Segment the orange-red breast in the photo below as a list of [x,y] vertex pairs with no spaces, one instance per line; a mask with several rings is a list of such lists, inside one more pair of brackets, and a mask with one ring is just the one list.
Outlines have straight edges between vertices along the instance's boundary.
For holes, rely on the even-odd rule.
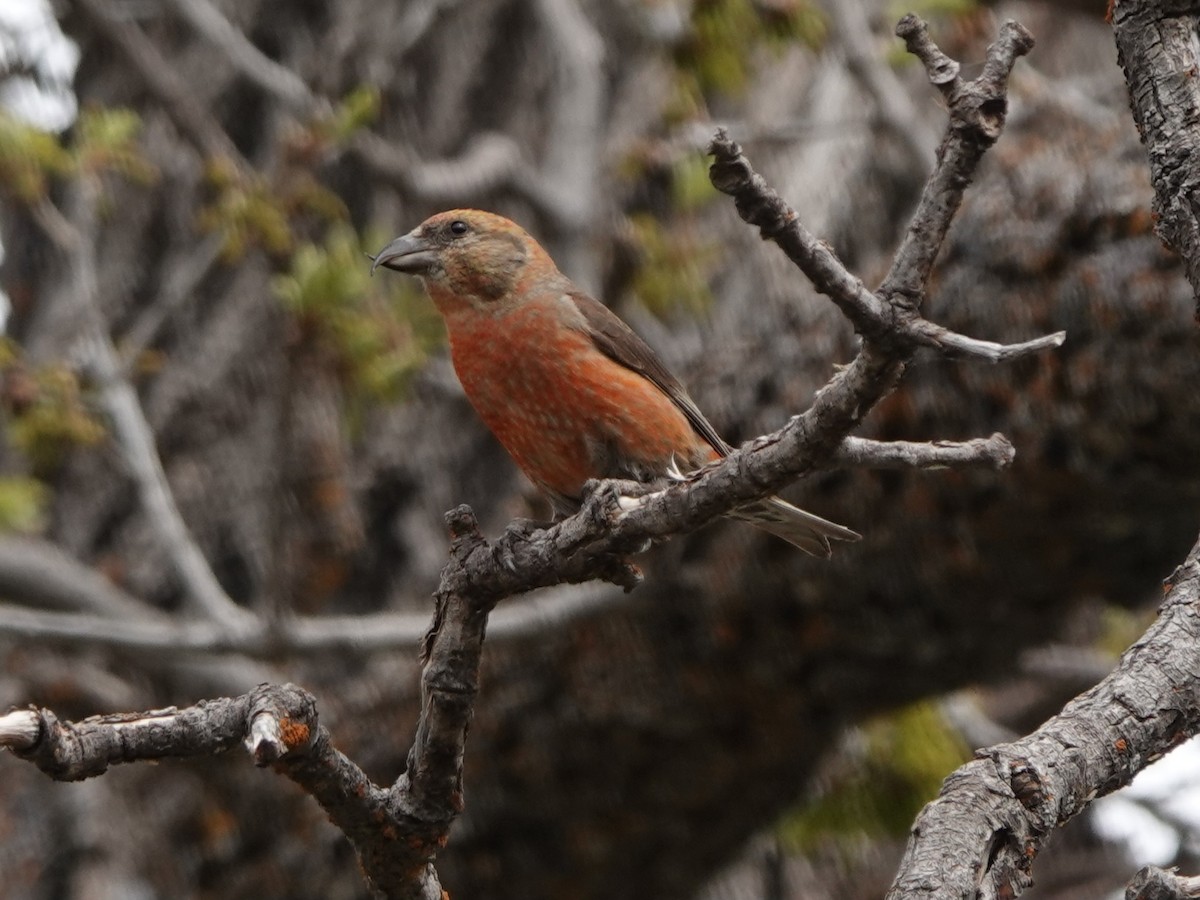
[[[687,472],[731,451],[652,349],[609,309],[583,292],[559,271],[545,250],[518,225],[498,215],[477,210],[461,209],[439,213],[389,244],[375,257],[372,270],[381,266],[420,277],[447,326],[454,368],[473,407],[527,476],[548,496],[556,512],[565,515],[578,510],[583,484],[592,478],[623,478],[646,482],[662,479],[678,469]],[[829,539],[859,540],[859,534],[772,496],[731,513],[815,555],[829,556]]]

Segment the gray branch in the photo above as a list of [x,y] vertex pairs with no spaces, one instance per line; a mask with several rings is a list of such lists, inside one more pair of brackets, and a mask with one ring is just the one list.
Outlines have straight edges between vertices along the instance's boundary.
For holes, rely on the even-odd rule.
[[[137,621],[153,613],[150,608],[114,585],[99,573],[48,541],[12,535],[0,536],[0,594],[7,598],[17,598],[36,607],[45,615],[53,615],[55,610],[82,611],[104,617]],[[5,617],[0,613],[0,633],[5,629]]]
[[1200,897],[1200,876],[1183,876],[1172,870],[1167,870],[1154,866],[1147,866],[1140,870],[1129,883],[1125,893],[1125,900],[1193,900]]
[[1200,4],[1193,2],[1150,2],[1146,0],[1123,0],[1112,7],[1112,20],[1119,61],[1128,85],[1133,116],[1149,158],[1150,172],[1155,191],[1154,208],[1157,233],[1181,256],[1197,302],[1197,316],[1200,316],[1200,211],[1195,200],[1200,193],[1200,170],[1193,164],[1200,152],[1200,98],[1195,89],[1195,75],[1200,59],[1195,39],[1200,21]]
[[[98,716],[72,723],[59,720],[50,709],[17,710],[0,717],[0,745],[32,763],[55,781],[75,781],[101,775],[112,765],[148,760],[210,756],[244,746],[257,766],[272,765],[311,794],[354,845],[371,885],[387,897],[409,900],[440,900],[442,893],[430,861],[446,835],[450,819],[443,813],[430,818],[420,799],[439,788],[437,766],[409,770],[390,788],[378,787],[353,763],[333,747],[329,733],[318,723],[315,699],[295,685],[261,685],[241,697],[212,699],[184,709],[171,708],[135,713]],[[430,710],[444,699],[436,684],[426,693],[421,719],[438,714]]]
[[926,185],[897,255],[879,290],[883,295],[904,297],[918,305],[952,218],[961,204],[962,196],[984,152],[994,144],[1002,130],[1007,111],[1007,80],[1016,59],[1033,49],[1033,37],[1019,24],[1010,20],[1002,25],[999,39],[989,47],[983,72],[974,81],[963,81],[957,74],[958,66],[947,59],[930,39],[925,23],[910,13],[897,25],[896,34],[905,40],[907,48],[921,59],[933,84],[941,90],[950,108],[950,129],[938,152],[938,164]]
[[908,848],[887,900],[911,900],[973,896],[984,898],[1016,897],[1032,883],[1031,865],[1054,830],[1078,814],[1095,798],[1127,785],[1136,774],[1200,729],[1200,625],[1194,613],[1200,598],[1200,546],[1199,542],[1167,582],[1168,591],[1158,620],[1121,658],[1112,673],[1027,737],[976,752],[977,758],[948,777],[938,798],[925,808],[914,825]]
[[[892,465],[1001,464],[1012,449],[994,437],[978,445],[898,445],[889,449],[872,442],[847,442],[848,435],[895,385],[918,346],[945,346],[922,335],[916,312],[941,241],[982,153],[996,139],[1005,109],[1004,80],[1016,57],[1027,51],[1030,43],[1020,26],[1006,25],[980,80],[956,84],[950,100],[950,125],[911,230],[883,287],[873,294],[845,269],[833,252],[801,227],[796,215],[752,168],[737,145],[720,131],[711,144],[713,184],[733,197],[743,218],[784,249],[822,292],[833,298],[865,336],[860,353],[817,394],[811,407],[778,432],[757,440],[690,477],[666,487],[610,482],[591,484],[579,514],[534,533],[513,529],[494,542],[485,540],[469,507],[458,507],[446,515],[453,543],[436,592],[434,620],[423,641],[422,710],[406,771],[389,790],[374,786],[358,768],[336,752],[318,724],[311,699],[297,689],[264,687],[243,697],[177,710],[62,726],[40,710],[38,740],[19,751],[57,778],[101,773],[111,762],[220,752],[247,740],[258,762],[270,762],[313,794],[354,845],[371,886],[388,897],[439,898],[441,892],[431,863],[462,806],[462,760],[489,613],[500,600],[541,587],[601,579],[632,589],[641,575],[626,558],[651,540],[689,531],[835,461],[842,452]],[[566,39],[579,24],[577,8],[567,0],[546,0],[540,11]],[[207,640],[240,640],[236,633],[217,636],[210,621],[186,626]],[[1049,337],[1019,349],[1004,348],[1011,356],[1053,344]],[[137,419],[124,423],[135,438],[140,427]],[[19,721],[8,732],[29,734]]]
[[135,389],[123,376],[120,360],[108,334],[99,305],[96,258],[96,186],[87,176],[81,176],[72,188],[73,223],[77,237],[71,259],[72,288],[86,322],[86,344],[91,372],[99,389],[99,395],[129,469],[137,485],[140,500],[176,570],[188,598],[196,610],[228,628],[247,627],[253,617],[227,597],[189,531],[177,507],[155,446],[153,431],[145,418]]
[[873,42],[872,29],[863,0],[833,0],[824,4],[831,18],[850,71],[875,101],[876,115],[889,132],[897,137],[908,154],[910,162],[917,172],[926,172],[938,144],[938,137],[928,126],[894,72],[882,58]]
[[[281,653],[304,655],[320,653],[371,653],[413,649],[428,630],[429,616],[425,613],[385,613],[357,616],[290,617],[268,628],[229,629],[207,621],[178,621],[142,605],[105,581],[101,576],[74,560],[40,559],[15,567],[7,565],[8,540],[0,540],[0,590],[11,584],[24,600],[47,598],[62,608],[76,600],[84,612],[39,609],[0,603],[0,635],[67,646],[106,647],[155,659],[234,654],[250,658],[277,659]],[[489,620],[489,637],[493,642],[520,639],[559,628],[576,619],[609,610],[622,601],[621,595],[600,584],[565,586],[503,606]],[[91,603],[121,604],[95,611],[87,610]],[[48,579],[31,587],[29,582],[44,573]]]
[[252,82],[298,114],[310,114],[321,106],[320,101],[296,73],[266,56],[208,0],[171,0],[175,9],[195,30],[221,51],[232,65]]
[[1000,469],[1009,466],[1015,457],[1015,449],[1005,436],[997,433],[987,437],[964,442],[938,441],[926,443],[899,441],[876,441],[853,437],[846,438],[832,456],[831,464],[847,467],[901,469],[911,468],[928,469],[955,467],[980,467]]
[[155,95],[180,132],[188,138],[204,157],[229,159],[247,170],[248,165],[220,123],[196,98],[195,93],[182,82],[177,72],[136,24],[122,19],[116,15],[105,0],[72,0],[98,32],[124,55],[149,91]]

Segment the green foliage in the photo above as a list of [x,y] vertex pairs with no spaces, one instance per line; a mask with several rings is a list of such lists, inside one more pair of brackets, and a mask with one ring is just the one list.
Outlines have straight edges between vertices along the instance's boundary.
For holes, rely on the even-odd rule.
[[94,175],[114,173],[143,184],[152,182],[157,176],[157,170],[141,153],[137,143],[141,128],[141,118],[130,109],[89,107],[83,110],[70,133],[71,141],[64,144],[64,138],[29,125],[0,109],[0,185],[17,200],[31,205],[45,199],[52,180],[84,173]]
[[273,256],[284,257],[291,253],[297,241],[294,229],[308,214],[326,222],[344,220],[348,214],[344,204],[336,194],[323,186],[305,170],[293,167],[273,183],[256,174],[244,172],[226,159],[210,160],[207,176],[214,195],[212,200],[198,212],[197,223],[202,230],[220,233],[222,237],[222,255],[227,262],[234,262],[253,248],[260,248]]
[[22,202],[31,204],[45,198],[51,179],[69,174],[75,168],[72,156],[62,145],[57,136],[28,125],[0,108],[0,186],[13,197]]
[[[363,242],[349,224],[334,224],[322,244],[303,243],[292,256],[290,270],[272,280],[273,293],[297,319],[305,333],[314,335],[337,359],[352,397],[363,401],[390,400],[400,395],[411,377],[423,363],[429,350],[441,343],[443,332],[436,312],[413,283],[405,279],[372,279]],[[377,248],[385,242],[382,237],[370,236],[367,245]]]
[[372,124],[378,117],[381,104],[379,89],[371,85],[363,85],[348,93],[333,111],[332,116],[322,125],[322,129],[327,136],[336,143],[343,143],[357,131]]
[[702,106],[704,98],[718,94],[736,97],[743,92],[753,71],[753,59],[760,48],[777,49],[797,41],[816,47],[824,41],[826,30],[824,17],[812,0],[777,0],[768,4],[751,0],[697,0],[692,9],[690,35],[677,52],[676,61],[679,74],[676,93],[667,112],[668,119],[677,120],[690,117],[687,109]]
[[639,213],[630,217],[632,240],[641,255],[632,282],[633,290],[643,304],[656,315],[664,316],[681,309],[694,315],[705,312],[711,306],[713,298],[708,285],[708,271],[719,257],[717,245],[704,242],[682,217],[667,225],[648,213]]
[[11,532],[36,533],[45,526],[45,516],[49,493],[46,485],[36,479],[16,476],[18,477],[0,477],[0,531]]
[[36,474],[48,473],[58,466],[70,450],[79,446],[92,446],[105,439],[106,429],[87,407],[79,381],[74,372],[59,363],[34,371],[27,370],[16,357],[13,344],[6,342],[4,346],[4,375],[7,405],[9,409],[8,438],[28,459]]
[[781,838],[798,850],[805,850],[824,840],[855,840],[864,837],[904,835],[921,807],[935,797],[946,775],[970,758],[970,751],[945,722],[932,702],[921,702],[870,722],[861,729],[861,753],[844,765],[817,799],[786,817],[780,825]]
[[713,186],[709,176],[709,161],[707,157],[698,153],[690,153],[680,158],[674,163],[671,174],[672,205],[675,211],[686,213],[696,211],[718,197],[718,192]]
[[1115,660],[1143,634],[1156,617],[1155,610],[1130,610],[1108,603],[1101,612],[1101,632],[1095,644],[1096,649],[1103,653],[1110,654]]
[[123,108],[86,107],[81,113],[74,128],[75,136],[72,151],[77,171],[92,173],[114,172],[142,185],[152,183],[158,176],[157,169],[141,154],[137,141],[142,125],[141,119],[135,111]]

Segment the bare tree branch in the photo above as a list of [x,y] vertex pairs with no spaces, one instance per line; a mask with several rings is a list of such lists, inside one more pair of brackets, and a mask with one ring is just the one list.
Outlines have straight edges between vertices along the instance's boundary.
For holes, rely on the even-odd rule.
[[998,433],[986,438],[980,438],[965,442],[938,441],[927,443],[896,441],[882,442],[853,437],[846,438],[834,453],[830,464],[846,467],[901,468],[990,467],[998,470],[1009,466],[1015,457],[1015,450],[1006,437]]
[[[369,883],[386,897],[440,900],[442,894],[431,860],[446,840],[450,824],[462,808],[462,751],[478,678],[484,631],[491,604],[444,590],[438,590],[439,630],[431,639],[422,678],[422,712],[406,770],[389,790],[375,786],[357,766],[333,748],[329,734],[317,724],[315,699],[297,687],[263,685],[241,697],[207,701],[190,708],[96,717],[77,723],[62,723],[49,710],[19,711],[0,717],[0,741],[56,780],[77,780],[102,774],[112,764],[142,760],[217,754],[244,742],[258,764],[272,763],[313,795],[355,847]],[[453,536],[450,567],[455,566],[483,542],[473,517],[461,507],[448,517]]]
[[[6,535],[0,538],[0,594],[43,608],[46,615],[53,615],[52,610],[82,611],[110,618],[122,618],[135,621],[147,615],[150,608],[114,585],[100,574],[50,542],[32,538]],[[0,632],[4,631],[4,618],[0,615]]]
[[898,138],[908,155],[915,172],[927,172],[938,143],[938,135],[925,125],[925,120],[891,68],[882,59],[872,40],[872,29],[863,0],[835,0],[825,4],[834,24],[838,41],[844,51],[849,69],[875,101],[875,114],[887,129]]
[[[73,723],[61,721],[46,709],[17,710],[0,717],[0,743],[57,781],[75,781],[103,774],[112,764],[213,755],[244,745],[257,765],[271,764],[313,796],[353,844],[372,885],[390,898],[441,898],[441,891],[429,860],[445,837],[440,818],[431,824],[419,793],[436,774],[436,765],[426,766],[425,772],[406,772],[391,789],[377,788],[361,770],[334,748],[328,732],[318,723],[314,697],[294,685],[262,685],[241,697],[212,699],[184,709],[171,708],[128,714],[98,716]],[[421,720],[439,715],[431,708],[444,699],[435,683],[426,699]]]
[[[176,621],[140,604],[126,615],[124,608],[77,612],[61,612],[0,603],[0,635],[69,646],[108,647],[160,659],[193,655],[236,654],[252,658],[275,659],[281,654],[360,653],[412,650],[427,632],[430,618],[427,613],[385,613],[357,616],[288,617],[271,628],[230,630],[216,623],[201,621]],[[622,600],[620,595],[601,584],[563,586],[505,606],[493,613],[489,623],[489,637],[493,642],[520,639],[562,627],[565,623],[611,609]],[[77,599],[81,607],[105,598],[109,592],[128,605],[138,602],[107,583],[101,576],[70,558],[43,560],[7,567],[9,542],[0,540],[0,588],[13,583],[21,599],[51,598],[62,607]],[[47,581],[30,587],[28,581],[45,572]]]
[[1157,233],[1182,257],[1197,303],[1197,315],[1200,319],[1200,221],[1195,198],[1200,192],[1200,174],[1193,163],[1200,151],[1200,100],[1192,84],[1199,60],[1195,42],[1200,15],[1200,4],[1178,0],[1174,2],[1147,2],[1143,0],[1125,0],[1112,6],[1112,20],[1119,62],[1125,73],[1134,119],[1148,154],[1151,177],[1155,190],[1154,209]]
[[1130,882],[1125,893],[1125,900],[1192,900],[1200,896],[1200,876],[1183,877],[1173,870],[1167,870],[1154,866],[1147,866],[1139,871]]
[[901,868],[888,895],[889,900],[978,896],[983,898],[1016,897],[1032,883],[1031,865],[1053,830],[1081,812],[1095,798],[1130,783],[1134,775],[1200,729],[1200,626],[1193,612],[1200,601],[1200,546],[1199,542],[1167,582],[1168,592],[1158,620],[1122,657],[1111,674],[1025,738],[977,752],[977,758],[948,777],[939,796],[917,818]]
[[1033,37],[1019,24],[1010,20],[1002,25],[999,39],[989,47],[983,71],[977,79],[967,82],[958,77],[956,64],[950,63],[929,37],[925,23],[910,13],[897,24],[896,34],[905,40],[908,50],[922,59],[932,83],[942,91],[950,110],[950,129],[938,152],[938,164],[926,185],[895,260],[879,289],[884,296],[903,296],[918,307],[939,250],[980,158],[999,136],[1007,113],[1007,79],[1016,59],[1033,49]]
[[155,447],[153,432],[144,416],[135,389],[122,375],[120,361],[109,337],[99,306],[96,260],[95,185],[87,176],[81,176],[73,188],[73,219],[77,238],[71,260],[73,289],[88,325],[86,345],[91,370],[126,462],[138,487],[143,507],[154,524],[190,601],[198,612],[227,627],[249,627],[254,618],[228,597],[189,531],[177,507]]
[[246,162],[218,121],[196,99],[195,94],[182,83],[178,74],[136,24],[120,20],[109,7],[106,0],[73,0],[102,35],[121,51],[147,87],[159,100],[163,108],[178,128],[196,147],[204,157],[226,158],[247,169]]
[[[317,725],[313,699],[297,689],[264,687],[242,697],[193,707],[63,725],[40,711],[38,739],[20,752],[55,777],[86,777],[115,762],[222,751],[247,738],[257,762],[272,762],[311,793],[352,841],[371,886],[388,897],[439,898],[441,893],[432,863],[462,805],[462,763],[488,615],[499,600],[540,587],[602,579],[631,589],[641,575],[626,559],[653,539],[688,531],[770,493],[824,465],[847,461],[839,453],[888,465],[1005,464],[1012,451],[1002,437],[954,445],[885,445],[846,438],[897,382],[918,346],[955,350],[950,333],[934,331],[916,312],[942,239],[981,155],[996,138],[1004,116],[1004,78],[1030,42],[1019,26],[1009,24],[989,53],[989,62],[978,82],[956,83],[950,99],[951,124],[908,236],[883,287],[873,294],[798,223],[798,217],[752,168],[738,146],[722,131],[712,140],[712,182],[733,197],[743,218],[781,246],[821,291],[833,298],[864,335],[861,351],[816,396],[811,407],[774,434],[764,436],[680,482],[664,487],[616,482],[592,484],[580,513],[543,530],[512,529],[493,543],[485,540],[469,507],[459,507],[446,514],[453,543],[435,595],[435,616],[423,642],[422,711],[406,771],[389,790],[374,786],[356,766],[332,748],[327,733]],[[128,401],[113,416],[123,441],[143,451],[136,463],[148,497],[156,484],[170,500],[133,388],[121,381],[107,333],[96,336],[103,389]],[[194,640],[210,650],[221,642],[250,644],[254,636],[220,627],[222,612],[210,597],[199,601],[215,621],[187,624],[175,633],[174,653]],[[579,42],[579,10],[567,0],[546,0],[540,11],[568,45]],[[81,297],[95,297],[94,244],[82,239],[75,265]],[[111,641],[163,646],[164,635],[122,621],[106,631]],[[185,528],[172,544],[172,554],[191,591],[202,593],[183,566],[189,541]],[[1054,336],[1010,347],[990,346],[996,359],[1055,345]],[[159,506],[152,510],[156,523],[182,528],[177,509]],[[57,619],[66,630],[104,629],[99,621]],[[28,741],[28,721],[21,718],[8,726],[14,742]],[[26,615],[24,626],[46,634],[55,623]],[[2,618],[19,628],[21,610],[11,609]],[[310,626],[334,633],[333,620],[313,620]]]
[[[1194,612],[1200,599],[1200,546],[1199,542],[1166,582],[1167,594],[1157,621],[1127,650],[1109,676],[1065,706],[1061,712],[1027,737],[977,752],[977,759],[949,776],[939,796],[917,818],[903,862],[888,897],[892,900],[937,897],[1016,897],[1032,883],[1032,863],[1054,829],[1079,813],[1094,799],[1129,783],[1137,773],[1200,730],[1200,629]],[[1130,91],[1135,118],[1149,154],[1161,235],[1183,255],[1194,293],[1200,299],[1200,228],[1193,199],[1198,189],[1192,159],[1200,140],[1195,124],[1200,103],[1191,83],[1197,62],[1195,35],[1200,8],[1193,3],[1121,2],[1112,7],[1117,46]],[[1148,866],[1135,876],[1125,893],[1130,900],[1200,896],[1200,881]],[[925,60],[933,78],[950,97],[960,89],[955,65],[929,44],[923,28],[907,27],[911,47]],[[1069,659],[1073,674],[1084,664],[1094,675],[1100,667],[1095,660]],[[1041,658],[1028,661],[1062,672],[1062,660]]]
[[[458,157],[427,162],[419,160],[408,147],[393,145],[375,132],[364,131],[356,134],[350,143],[353,149],[379,178],[403,192],[432,203],[453,203],[468,195],[486,193],[503,186],[519,187],[533,178],[517,177],[517,172],[528,165],[515,141],[507,136],[496,132],[484,132],[474,137]],[[527,195],[541,208],[543,199],[540,193]]]
[[[919,347],[928,347],[952,355],[977,356],[994,363],[1058,346],[1065,340],[1065,331],[1017,344],[1002,345],[957,334],[916,315],[932,265],[973,172],[987,146],[995,140],[992,123],[975,122],[980,130],[973,131],[953,124],[890,273],[875,294],[845,268],[832,249],[805,228],[794,211],[754,172],[740,148],[721,128],[710,146],[716,160],[711,168],[714,186],[733,197],[743,219],[758,228],[763,237],[776,243],[808,277],[818,291],[830,298],[866,338],[901,347],[904,355]],[[959,94],[970,108],[980,103],[972,81]],[[999,92],[998,106],[1003,99],[1003,82],[984,85],[990,93]],[[989,52],[1016,52],[1020,48],[994,46]],[[967,116],[952,107],[952,119]]]
[[208,0],[172,0],[173,7],[195,30],[220,50],[234,67],[259,87],[279,100],[296,114],[310,115],[323,104],[296,73],[266,56]]

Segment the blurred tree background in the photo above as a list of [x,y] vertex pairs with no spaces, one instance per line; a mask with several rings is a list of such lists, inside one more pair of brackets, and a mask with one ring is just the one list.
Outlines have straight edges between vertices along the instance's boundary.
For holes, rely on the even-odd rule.
[[[470,411],[445,357],[440,323],[414,280],[368,276],[367,254],[441,208],[493,208],[527,225],[569,274],[614,307],[659,349],[733,444],[781,426],[853,351],[844,320],[709,187],[703,146],[722,122],[781,193],[868,283],[882,275],[933,157],[943,120],[936,95],[890,33],[905,8],[855,0],[255,0],[55,0],[53,16],[78,51],[78,67],[48,64],[46,47],[7,25],[0,38],[0,283],[11,304],[0,355],[0,596],[0,705],[45,703],[64,717],[163,706],[291,679],[313,690],[340,747],[385,782],[401,771],[419,706],[415,644],[299,646],[285,626],[299,618],[427,611],[446,548],[442,511],[470,502],[491,534],[515,516],[548,517],[548,510]],[[597,586],[555,589],[536,616],[491,634],[467,757],[467,808],[437,866],[455,898],[855,898],[883,893],[913,814],[971,748],[1030,727],[1103,672],[1106,658],[1133,637],[1159,583],[1194,541],[1200,486],[1200,349],[1179,264],[1151,232],[1149,179],[1102,10],[1069,3],[926,2],[916,9],[969,76],[1002,18],[1019,18],[1040,42],[1014,73],[1008,129],[987,158],[944,250],[928,316],[972,336],[1010,342],[1065,328],[1063,349],[1001,367],[920,360],[872,418],[868,436],[916,440],[1008,434],[1019,455],[1008,471],[829,472],[798,485],[788,497],[865,535],[824,563],[738,525],[721,524],[649,552],[646,583],[628,598]],[[11,898],[219,897],[359,898],[366,895],[351,851],[308,796],[238,758],[122,769],[81,785],[52,784],[27,765],[5,764],[0,802],[0,896]],[[134,449],[151,433],[175,504],[222,591],[278,629],[279,640],[250,654],[122,639],[135,622],[190,623],[213,611]],[[1039,897],[1097,897],[1133,871],[1081,823],[1039,865]],[[80,612],[112,620],[109,636],[78,626]],[[50,114],[36,89],[78,109]]]

